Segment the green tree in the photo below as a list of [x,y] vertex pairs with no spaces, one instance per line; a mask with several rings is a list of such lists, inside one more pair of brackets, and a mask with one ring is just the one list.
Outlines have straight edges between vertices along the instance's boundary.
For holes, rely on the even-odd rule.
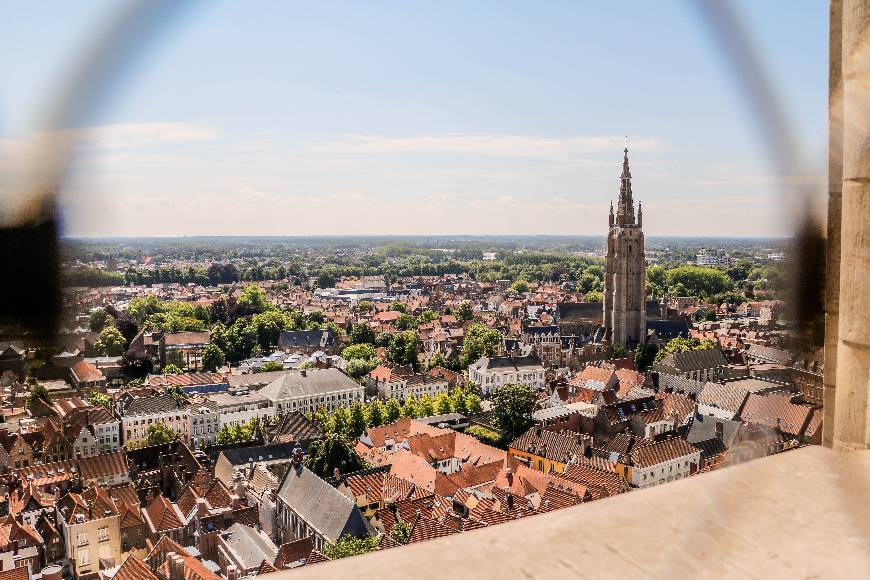
[[126,377],[134,379],[143,379],[153,372],[154,362],[148,355],[141,355],[129,350],[122,355],[120,365],[121,371]]
[[490,429],[476,425],[472,425],[465,430],[465,434],[472,436],[484,443],[489,445],[496,446],[501,444],[502,439],[500,434]]
[[401,313],[395,322],[395,327],[399,330],[412,330],[417,328],[417,321],[415,317],[409,314]]
[[328,434],[324,439],[310,443],[308,456],[304,459],[304,466],[323,479],[333,478],[336,467],[342,475],[365,468],[365,463],[355,451],[351,442],[337,433]]
[[353,326],[351,333],[351,342],[354,344],[374,344],[376,336],[373,330],[369,324],[365,322],[359,322]]
[[450,397],[448,393],[442,392],[435,397],[434,404],[436,414],[447,414],[453,412],[454,408]]
[[358,343],[345,347],[341,354],[345,360],[360,359],[369,359],[376,358],[377,354],[373,345],[368,343]]
[[592,292],[587,292],[583,299],[587,302],[603,302],[603,293],[599,291],[590,291]]
[[431,322],[440,318],[439,314],[434,311],[430,309],[425,309],[417,318],[417,324],[425,324]]
[[214,372],[225,365],[225,355],[217,345],[213,344],[209,344],[203,349],[202,356],[202,366],[205,371]]
[[654,363],[656,355],[658,352],[658,347],[652,343],[646,343],[648,344],[640,345],[636,348],[634,360],[639,371],[644,371]]
[[272,307],[268,300],[265,290],[255,285],[246,285],[243,289],[236,301],[237,305],[253,313],[260,313],[266,311]]
[[517,280],[512,284],[511,288],[515,293],[522,294],[529,292],[529,285],[526,280],[521,278]]
[[411,531],[411,526],[407,523],[400,520],[395,522],[390,532],[390,537],[399,544],[406,544],[410,537]]
[[153,446],[160,445],[172,442],[175,438],[175,434],[162,422],[157,422],[149,426],[146,433],[146,446]]
[[354,359],[348,360],[345,369],[346,373],[351,377],[355,379],[359,379],[372,371],[380,363],[380,359],[373,358],[371,359]]
[[388,305],[388,310],[407,314],[407,307],[401,301],[395,300]]
[[462,321],[471,320],[473,317],[473,309],[471,305],[468,301],[464,301],[456,308],[455,315],[457,319]]
[[368,422],[367,423],[369,427],[375,427],[383,425],[386,412],[384,405],[380,399],[374,399],[369,405],[367,411]]
[[401,417],[403,409],[401,403],[396,399],[389,399],[385,406],[385,417],[384,424],[389,424],[395,421]]
[[89,319],[89,327],[92,332],[101,332],[106,325],[109,319],[111,318],[105,308],[95,308],[91,313]]
[[460,355],[461,366],[466,367],[484,356],[494,356],[503,340],[502,333],[483,324],[475,323],[470,326],[466,333],[464,338]]
[[418,405],[419,413],[419,417],[428,417],[432,416],[436,414],[434,401],[432,397],[428,394],[423,394],[419,399]]
[[107,395],[102,393],[98,391],[92,391],[87,400],[90,405],[95,406],[101,406],[110,409],[111,407],[111,399]]
[[277,346],[280,334],[285,331],[296,329],[296,322],[291,314],[278,310],[269,310],[252,316],[250,324],[256,336],[257,344],[263,352],[269,352]]
[[263,363],[260,367],[256,372],[267,372],[280,371],[284,369],[282,362],[278,361],[268,361]]
[[333,433],[343,437],[352,437],[351,431],[352,427],[351,415],[349,410],[347,407],[341,406],[336,409],[331,418]]
[[233,430],[230,425],[226,424],[221,426],[218,430],[216,437],[216,441],[218,445],[227,445],[235,443],[235,434]]
[[364,301],[359,302],[356,307],[357,311],[361,313],[366,313],[374,311],[374,303],[370,301]]
[[169,375],[179,375],[185,372],[175,364],[169,364],[162,369],[162,373]]
[[482,412],[482,405],[481,401],[480,396],[475,393],[470,393],[465,395],[465,403],[468,415],[473,415],[478,414]]
[[324,555],[333,560],[362,554],[373,551],[377,548],[379,541],[377,536],[368,536],[361,538],[357,538],[345,535],[340,538],[334,543],[327,543],[324,549]]
[[693,296],[706,300],[713,296],[734,289],[734,282],[720,270],[713,268],[690,265],[684,265],[668,270],[666,274],[669,288],[677,290],[684,289],[685,293],[681,292],[673,294]]
[[676,338],[671,340],[663,347],[659,350],[655,357],[654,362],[657,363],[669,354],[677,352],[682,352],[715,348],[717,346],[715,342],[709,339],[702,340],[694,337],[688,338]]
[[352,438],[357,439],[365,430],[368,424],[368,420],[366,412],[366,406],[361,402],[354,402],[350,408],[350,434]]
[[119,356],[123,354],[126,343],[125,339],[118,329],[113,326],[106,326],[101,331],[97,342],[95,346],[103,356]]
[[612,346],[611,353],[611,359],[618,359],[623,358],[626,354],[626,349],[622,345],[616,344]]
[[45,386],[40,383],[36,383],[31,386],[30,391],[25,403],[25,408],[30,409],[40,400],[49,405],[51,404],[51,398]]
[[450,403],[454,413],[455,412],[464,415],[468,415],[468,411],[466,395],[464,391],[458,387],[455,387],[450,393]]
[[528,386],[517,384],[506,384],[494,390],[492,394],[492,412],[493,418],[507,440],[511,440],[526,430],[532,423],[532,414],[536,408],[537,396],[535,390]]
[[421,416],[420,410],[416,400],[412,392],[405,400],[402,406],[402,417],[417,418]]
[[447,363],[442,353],[438,352],[430,359],[427,365],[427,369],[430,369],[440,367],[445,367]]

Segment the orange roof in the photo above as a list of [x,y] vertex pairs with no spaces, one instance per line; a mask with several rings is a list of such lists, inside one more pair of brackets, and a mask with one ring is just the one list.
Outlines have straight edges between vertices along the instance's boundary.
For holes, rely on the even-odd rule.
[[147,506],[145,511],[151,527],[156,532],[162,532],[174,529],[181,528],[183,524],[174,504],[161,495],[158,496]]

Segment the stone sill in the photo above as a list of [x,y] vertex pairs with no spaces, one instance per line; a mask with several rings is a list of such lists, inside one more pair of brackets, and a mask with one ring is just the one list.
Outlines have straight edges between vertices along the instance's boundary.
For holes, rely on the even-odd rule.
[[708,577],[773,578],[857,578],[870,570],[870,450],[840,454],[815,445],[671,483],[483,529],[398,548],[268,575],[271,580],[318,578],[376,578],[380,579],[509,578]]

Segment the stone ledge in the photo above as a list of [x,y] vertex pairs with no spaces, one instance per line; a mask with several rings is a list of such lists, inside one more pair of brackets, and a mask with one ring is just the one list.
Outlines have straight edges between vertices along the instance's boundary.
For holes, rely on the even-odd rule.
[[636,578],[729,577],[752,578],[856,578],[870,569],[870,450],[841,455],[822,447],[808,447],[652,488],[483,529],[398,548],[269,575],[270,579],[343,578],[415,579],[474,578]]

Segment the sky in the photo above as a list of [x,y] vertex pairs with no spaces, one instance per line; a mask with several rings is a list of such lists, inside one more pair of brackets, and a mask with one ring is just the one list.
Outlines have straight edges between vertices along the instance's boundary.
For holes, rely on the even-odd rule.
[[23,167],[37,167],[31,147],[45,137],[72,136],[78,146],[62,190],[63,234],[72,237],[125,236],[407,234],[606,234],[608,204],[617,197],[623,149],[628,136],[635,199],[643,202],[646,235],[755,237],[789,235],[799,205],[795,184],[823,187],[827,112],[827,3],[818,0],[738,1],[734,5],[779,93],[784,114],[793,125],[805,160],[798,175],[779,175],[758,122],[697,8],[690,1],[548,2],[482,1],[356,2],[236,1],[195,2],[162,18],[155,38],[122,69],[90,112],[60,128],[45,126],[46,111],[58,100],[62,81],[121,3],[113,0],[4,1],[0,28],[0,202],[11,208],[13,196],[27,187]]

